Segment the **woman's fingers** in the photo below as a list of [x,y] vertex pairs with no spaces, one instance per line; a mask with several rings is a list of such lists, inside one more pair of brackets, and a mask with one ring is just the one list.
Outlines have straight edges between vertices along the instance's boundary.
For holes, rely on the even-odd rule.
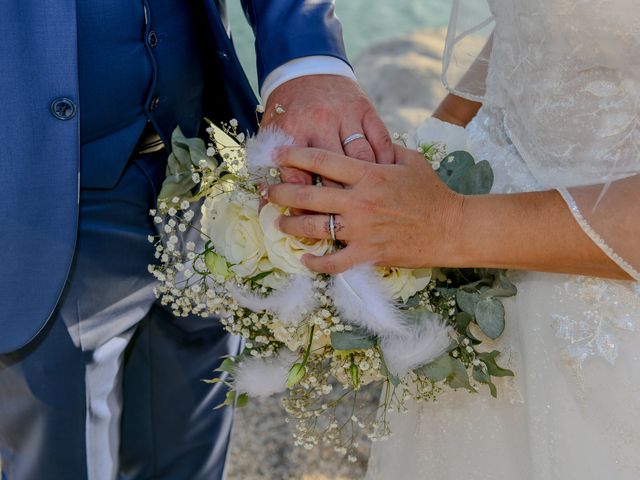
[[[278,225],[279,229],[285,233],[293,236],[314,239],[332,239],[330,215],[320,214],[318,215],[282,216],[279,218]],[[333,228],[336,240],[348,240],[343,218],[339,215],[334,216]]]
[[299,169],[282,167],[280,170],[281,178],[283,182],[297,184],[305,185],[309,185],[313,184],[311,174],[308,173]]
[[348,202],[349,192],[346,190],[324,187],[287,184],[281,184],[270,186],[267,191],[269,201],[278,205],[285,206],[296,209],[313,211],[318,212],[331,212],[340,213]]
[[333,274],[338,274],[350,269],[358,263],[358,260],[355,255],[356,250],[350,246],[334,253],[321,256],[316,256],[311,254],[307,254],[302,257],[303,264],[309,269],[318,273]]
[[278,164],[282,167],[286,167],[295,168],[320,175],[320,176],[345,184],[350,185],[355,183],[362,177],[364,168],[368,167],[367,163],[344,156],[332,153],[321,149],[309,148],[304,149],[292,147],[281,150],[277,158]]
[[[332,135],[328,137],[322,136],[316,139],[313,139],[308,146],[311,147],[326,150],[335,153],[339,155],[344,153],[344,151],[339,137],[336,135],[334,136]],[[338,182],[335,182],[327,178],[321,178],[322,185],[329,187],[336,188],[343,188],[343,185]]]

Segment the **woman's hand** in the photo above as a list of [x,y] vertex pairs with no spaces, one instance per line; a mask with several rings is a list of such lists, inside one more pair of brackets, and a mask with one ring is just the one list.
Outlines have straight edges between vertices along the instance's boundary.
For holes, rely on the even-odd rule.
[[296,209],[328,213],[279,217],[279,228],[286,233],[300,237],[325,239],[330,237],[328,212],[335,214],[336,239],[346,242],[347,247],[332,254],[321,257],[305,256],[303,260],[307,267],[317,272],[336,273],[344,271],[357,264],[364,263],[412,268],[454,264],[460,253],[453,245],[453,240],[457,238],[463,201],[463,197],[448,189],[419,152],[395,146],[396,165],[383,165],[363,162],[322,150],[293,148],[283,149],[278,158],[280,167],[295,168],[317,174],[345,185],[345,190],[316,186],[281,184],[269,188],[268,197],[271,202]]

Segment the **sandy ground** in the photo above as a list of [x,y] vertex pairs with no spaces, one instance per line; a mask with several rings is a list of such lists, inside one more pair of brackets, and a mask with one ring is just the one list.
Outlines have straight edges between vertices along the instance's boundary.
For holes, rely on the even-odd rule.
[[[336,456],[331,448],[319,447],[309,452],[292,446],[290,425],[286,423],[277,397],[254,402],[237,412],[227,480],[355,480],[364,478],[370,442],[365,438],[360,439],[359,462],[352,464]],[[440,82],[441,59],[444,43],[444,33],[440,31],[429,31],[398,38],[371,47],[355,60],[354,67],[360,83],[375,104],[391,132],[409,132],[429,115],[446,93]],[[378,388],[367,388],[362,393],[362,398],[367,398],[373,406],[379,397]]]

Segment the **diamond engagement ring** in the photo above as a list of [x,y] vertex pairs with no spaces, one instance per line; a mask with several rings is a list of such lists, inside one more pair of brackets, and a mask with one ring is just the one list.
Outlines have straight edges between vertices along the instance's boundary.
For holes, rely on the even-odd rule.
[[366,139],[365,135],[361,133],[355,133],[351,135],[350,135],[343,140],[342,142],[342,146],[344,147],[348,145],[350,143],[356,140],[362,139]]

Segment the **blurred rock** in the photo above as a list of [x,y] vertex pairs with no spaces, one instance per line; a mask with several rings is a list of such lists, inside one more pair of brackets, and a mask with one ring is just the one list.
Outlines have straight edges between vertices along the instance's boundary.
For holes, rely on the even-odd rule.
[[440,80],[441,72],[442,53],[444,49],[445,30],[429,30],[394,39],[372,46],[354,61],[354,69],[362,87],[374,103],[391,132],[409,133],[422,121],[430,115],[447,93]]

